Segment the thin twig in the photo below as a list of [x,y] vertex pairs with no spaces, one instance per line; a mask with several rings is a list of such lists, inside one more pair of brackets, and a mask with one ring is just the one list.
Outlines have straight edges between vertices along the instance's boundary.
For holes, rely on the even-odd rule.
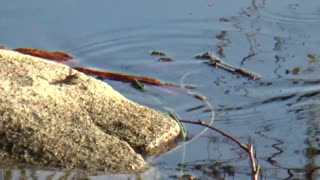
[[99,78],[103,79],[106,78],[114,80],[116,80],[124,82],[131,82],[135,80],[139,81],[143,83],[152,84],[150,85],[165,86],[177,87],[182,88],[193,89],[196,87],[192,85],[187,85],[183,86],[183,87],[177,84],[165,82],[163,82],[157,79],[146,76],[140,76],[122,73],[113,72],[102,70],[91,68],[84,67],[78,66],[76,66],[72,68],[86,74],[89,74],[99,76]]
[[186,123],[198,125],[206,127],[211,129],[217,132],[231,140],[237,144],[244,150],[249,154],[250,164],[252,175],[252,180],[258,180],[260,169],[260,165],[255,163],[257,162],[256,161],[254,155],[255,153],[252,144],[246,145],[240,142],[239,140],[225,132],[211,125],[206,124],[205,122],[201,120],[197,121],[185,120],[179,120],[183,123]]
[[[195,56],[195,58],[200,59],[205,59],[210,60],[205,62],[204,63],[214,67],[222,69],[230,72],[239,74],[243,76],[249,77],[253,80],[257,80],[261,78],[258,75],[251,72],[243,68],[236,67],[228,64],[222,61],[223,60],[217,57],[211,53],[210,52],[206,52],[200,55]],[[253,53],[252,57],[254,55]]]
[[247,151],[248,152],[249,152],[249,148],[244,144],[242,143],[238,140],[232,136],[225,132],[211,125],[206,124],[205,122],[201,120],[197,121],[184,120],[180,120],[181,122],[186,123],[200,125],[211,129],[214,130],[224,136],[228,138],[239,145],[243,149]]

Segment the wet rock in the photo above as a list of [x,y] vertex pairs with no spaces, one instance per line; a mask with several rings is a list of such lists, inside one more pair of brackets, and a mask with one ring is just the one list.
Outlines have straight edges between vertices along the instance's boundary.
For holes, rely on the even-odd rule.
[[158,153],[166,150],[179,134],[179,126],[172,120],[163,114],[128,100],[105,83],[88,76],[75,70],[70,71],[68,66],[7,50],[0,50],[0,154],[10,160],[43,166],[69,168],[79,168],[119,172],[134,171],[140,171],[149,166],[139,153],[144,154]]

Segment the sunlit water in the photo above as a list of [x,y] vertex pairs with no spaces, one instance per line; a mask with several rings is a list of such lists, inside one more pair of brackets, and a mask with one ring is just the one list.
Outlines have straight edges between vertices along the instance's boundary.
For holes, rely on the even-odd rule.
[[[193,1],[189,0],[168,1],[81,1],[77,0],[61,1],[6,1],[2,0],[0,10],[0,43],[10,47],[34,47],[46,49],[67,51],[75,56],[79,65],[113,71],[154,77],[164,81],[196,85],[196,89],[191,91],[205,95],[215,110],[215,126],[222,129],[246,143],[251,139],[257,152],[257,158],[262,168],[262,176],[269,179],[304,178],[318,177],[320,164],[319,129],[319,59],[315,56],[319,55],[320,39],[319,35],[320,25],[320,1],[262,0],[231,1],[219,0]],[[148,158],[153,167],[149,172],[141,175],[146,178],[173,178],[177,175],[190,174],[202,179],[211,178],[250,179],[250,169],[248,156],[242,149],[229,140],[213,131],[208,130],[198,138],[187,144],[182,143],[174,150],[157,157]],[[147,86],[147,92],[141,92],[124,83],[106,80],[112,86],[130,99],[163,112],[170,108],[183,119],[203,120],[209,123],[211,116],[207,106],[191,111],[187,110],[206,104],[188,94],[190,90],[176,88]],[[208,66],[193,56],[207,51],[212,52],[229,64],[249,70],[260,75],[262,80],[256,81],[219,69]],[[50,175],[57,177],[65,175],[63,171],[29,169],[25,171],[15,170],[9,173],[4,166],[2,176],[17,177],[21,175],[42,178]],[[158,57],[149,55],[152,50],[160,50],[165,52],[174,60],[171,62],[157,62]],[[200,133],[204,128],[185,124],[191,138]],[[121,175],[109,176],[101,174],[90,178],[96,179],[113,178],[134,178],[134,175]],[[82,177],[81,173],[73,172],[70,177]],[[227,32],[223,38],[218,38],[223,31]],[[183,162],[184,167],[179,166]],[[222,48],[223,54],[219,53]]]

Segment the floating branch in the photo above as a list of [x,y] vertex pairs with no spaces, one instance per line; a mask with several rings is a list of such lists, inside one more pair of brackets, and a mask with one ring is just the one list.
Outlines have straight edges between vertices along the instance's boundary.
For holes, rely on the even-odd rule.
[[205,62],[204,63],[214,67],[222,69],[230,72],[239,74],[245,76],[249,77],[253,80],[257,80],[261,78],[257,75],[243,68],[236,67],[225,63],[219,58],[213,55],[213,54],[209,52],[206,52],[200,55],[195,56],[195,58],[200,59],[205,59],[210,60]]
[[253,80],[257,80],[261,78],[257,75],[253,73],[248,71],[248,70],[241,68],[236,68],[235,71],[236,72],[245,76],[247,76],[251,78]]
[[196,59],[205,59],[215,62],[221,62],[222,60],[218,58],[211,53],[209,52],[205,52],[205,53],[198,55],[195,56]]
[[211,125],[206,124],[205,122],[201,120],[197,121],[183,120],[180,119],[180,122],[185,123],[193,124],[203,126],[211,129],[219,133],[223,136],[226,137],[231,140],[237,144],[244,150],[249,154],[250,164],[252,175],[252,180],[257,180],[259,176],[260,170],[260,166],[257,162],[256,164],[255,156],[255,152],[251,143],[248,145],[246,145],[242,143],[234,137],[223,131]]
[[32,48],[17,48],[12,50],[20,53],[34,56],[50,60],[53,60],[59,62],[65,62],[74,58],[70,55],[66,53],[58,51],[49,51],[40,49]]
[[191,89],[195,88],[196,87],[192,85],[188,85],[182,86],[172,83],[169,83],[163,82],[154,78],[149,77],[145,76],[139,76],[122,73],[118,73],[114,72],[106,71],[90,68],[75,66],[76,67],[72,67],[75,69],[86,74],[95,75],[102,79],[109,79],[121,81],[125,82],[129,82],[138,81],[144,83],[160,86],[164,86],[181,87]]
[[225,63],[214,61],[208,61],[210,62],[205,62],[210,66],[211,66],[225,70],[231,72],[235,72],[236,68],[232,66]]

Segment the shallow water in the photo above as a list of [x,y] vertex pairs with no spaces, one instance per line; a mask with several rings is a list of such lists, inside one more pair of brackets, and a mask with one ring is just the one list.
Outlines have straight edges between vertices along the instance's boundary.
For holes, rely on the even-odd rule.
[[[47,2],[36,0],[22,2],[16,0],[2,1],[0,8],[0,43],[12,48],[17,47],[32,47],[53,50],[61,50],[74,54],[79,65],[114,71],[154,77],[165,81],[196,85],[196,89],[191,91],[205,95],[215,110],[215,126],[228,132],[245,143],[251,138],[257,153],[257,157],[262,168],[262,176],[267,179],[305,178],[320,177],[318,170],[320,166],[319,125],[319,61],[317,57],[320,45],[320,1],[288,0],[277,1],[271,0],[245,0],[237,2],[229,0],[209,0],[201,1],[183,0],[171,1],[167,0],[157,1],[86,1],[76,0],[62,1],[58,0]],[[246,179],[250,178],[249,160],[245,152],[235,144],[215,132],[209,130],[198,138],[185,145],[181,143],[178,148],[158,157],[149,158],[150,163],[154,165],[153,169],[142,175],[146,178],[172,178],[176,175],[189,173],[202,180],[208,178]],[[137,102],[164,112],[170,107],[183,119],[202,119],[208,123],[212,117],[206,106],[193,111],[186,110],[205,104],[188,94],[188,90],[175,88],[147,86],[147,92],[141,92],[124,83],[106,80],[111,85],[127,97]],[[207,51],[212,52],[229,64],[249,70],[260,75],[261,79],[256,81],[216,68],[210,67],[193,56]],[[59,177],[64,175],[64,171],[31,169],[7,171],[3,168],[2,177],[8,176],[17,177],[21,175],[42,178],[46,176]],[[157,62],[158,57],[149,55],[152,50],[160,50],[165,52],[174,60],[171,62]],[[185,124],[190,137],[196,136],[203,128]],[[117,178],[127,178],[126,174],[111,176],[101,174],[97,176],[91,176],[92,179]],[[76,172],[72,172],[69,177],[83,177]],[[184,168],[179,167],[179,163],[184,163]],[[227,33],[223,36],[218,36],[223,32]],[[135,175],[128,175],[130,179]]]

